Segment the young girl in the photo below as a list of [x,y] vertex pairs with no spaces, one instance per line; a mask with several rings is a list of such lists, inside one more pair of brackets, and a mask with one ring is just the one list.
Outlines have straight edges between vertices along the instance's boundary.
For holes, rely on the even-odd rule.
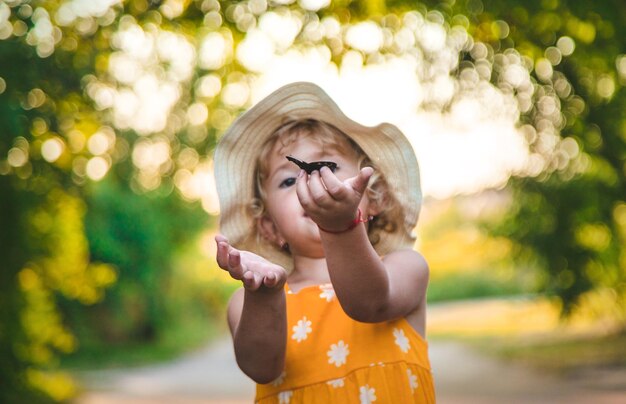
[[[413,249],[412,231],[416,224],[421,202],[418,165],[409,142],[395,126],[384,124],[374,127],[365,127],[347,118],[320,88],[310,83],[294,83],[277,90],[236,120],[219,142],[215,154],[215,173],[221,209],[221,235],[216,237],[218,265],[244,285],[231,298],[227,315],[238,365],[257,385],[256,401],[260,403],[435,403],[434,389],[425,339],[426,288],[429,276],[427,262]],[[287,155],[311,164],[304,170],[288,159]]]

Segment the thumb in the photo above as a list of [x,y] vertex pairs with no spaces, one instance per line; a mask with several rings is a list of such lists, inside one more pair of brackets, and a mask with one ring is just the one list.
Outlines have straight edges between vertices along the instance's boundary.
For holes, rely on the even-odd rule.
[[359,193],[359,194],[363,194],[374,171],[372,167],[363,167],[360,171],[356,177],[354,177],[351,185],[355,191]]

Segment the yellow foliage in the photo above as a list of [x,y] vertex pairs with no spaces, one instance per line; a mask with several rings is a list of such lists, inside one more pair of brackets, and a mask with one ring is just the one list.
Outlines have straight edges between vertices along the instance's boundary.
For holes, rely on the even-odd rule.
[[626,296],[622,295],[614,289],[605,287],[601,287],[583,294],[580,298],[575,310],[574,316],[579,319],[588,319],[588,321],[592,321],[604,323],[607,327],[618,326],[626,321]]
[[49,363],[53,357],[51,347],[65,353],[75,350],[76,344],[75,337],[63,326],[61,318],[56,308],[52,293],[44,284],[36,271],[30,268],[24,268],[18,275],[18,280],[26,303],[20,314],[23,328],[31,345],[21,350],[23,357],[31,363],[43,365]]
[[50,229],[43,234],[49,239],[48,247],[49,255],[40,260],[44,278],[49,287],[60,292],[69,298],[78,300],[84,304],[94,304],[103,298],[103,289],[115,282],[117,277],[115,270],[112,266],[100,263],[94,264],[89,262],[88,244],[84,234],[83,219],[85,208],[83,201],[60,190],[56,190],[49,195],[49,203],[39,211],[34,213],[32,221],[37,230]]
[[609,245],[611,241],[611,231],[604,223],[596,223],[594,224],[586,224],[577,229],[575,235],[576,241],[582,246],[600,252],[605,250]]
[[115,283],[117,279],[117,274],[111,265],[99,263],[95,264],[90,264],[88,272],[89,272],[91,276],[94,283],[100,287],[107,287]]
[[20,286],[23,291],[28,291],[36,289],[41,287],[41,283],[39,277],[35,271],[29,268],[23,268],[18,274],[18,281]]
[[384,0],[365,0],[364,3],[367,15],[372,16],[379,16],[383,15],[386,11],[386,5]]
[[77,300],[84,304],[93,304],[102,299],[105,288],[114,283],[117,278],[116,270],[110,265],[90,262],[88,244],[84,233],[83,222],[85,208],[83,200],[62,190],[58,189],[49,193],[47,202],[34,211],[29,218],[31,237],[42,242],[46,256],[34,257],[17,275],[18,285],[22,292],[24,305],[20,313],[20,320],[27,338],[25,343],[17,347],[17,351],[24,361],[34,365],[27,372],[26,376],[29,383],[58,401],[67,400],[73,396],[76,388],[67,374],[45,372],[36,368],[52,365],[56,357],[55,352],[69,353],[76,349],[77,343],[75,336],[65,327],[55,301],[55,293],[60,293],[68,298]]
[[428,330],[430,335],[484,336],[501,336],[537,333],[555,329],[559,324],[559,309],[558,305],[546,299],[528,300],[513,300],[492,299],[486,300],[467,301],[430,306],[428,321]]
[[525,336],[564,331],[571,333],[594,333],[601,334],[611,332],[617,329],[626,317],[626,311],[614,290],[600,289],[583,295],[573,314],[564,322],[560,315],[561,309],[559,302],[543,297],[528,299],[485,299],[430,305],[427,328],[430,336],[447,336],[451,335],[467,337],[498,336]]
[[575,38],[579,40],[584,43],[588,44],[592,43],[595,39],[596,35],[596,29],[593,23],[582,21],[574,17],[570,17],[567,21],[566,26],[569,33]]
[[75,396],[77,390],[75,384],[72,379],[68,374],[61,372],[46,372],[36,369],[27,369],[26,377],[29,384],[36,386],[42,391],[51,397],[56,401],[65,401]]
[[511,252],[511,243],[508,239],[490,237],[473,227],[461,227],[441,233],[436,237],[421,241],[420,250],[428,260],[433,277],[445,275],[456,272],[466,272],[474,270],[480,270],[494,266],[505,259]]
[[616,225],[618,226],[619,232],[622,238],[626,241],[626,203],[620,201],[615,207],[613,211],[613,215],[615,220]]

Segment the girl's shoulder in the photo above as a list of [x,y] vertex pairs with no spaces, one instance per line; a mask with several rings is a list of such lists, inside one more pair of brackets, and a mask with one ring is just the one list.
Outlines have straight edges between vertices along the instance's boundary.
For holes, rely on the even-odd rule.
[[423,255],[417,251],[408,248],[402,249],[396,250],[384,256],[382,259],[388,269],[392,269],[412,270],[424,275],[429,275],[429,267],[427,262]]
[[242,287],[240,287],[232,294],[229,300],[227,308],[227,320],[232,333],[235,329],[241,315],[243,308],[244,297],[244,293],[245,289]]
[[238,301],[243,301],[245,290],[243,286],[237,288],[231,295],[228,303],[229,307],[230,305],[235,303]]

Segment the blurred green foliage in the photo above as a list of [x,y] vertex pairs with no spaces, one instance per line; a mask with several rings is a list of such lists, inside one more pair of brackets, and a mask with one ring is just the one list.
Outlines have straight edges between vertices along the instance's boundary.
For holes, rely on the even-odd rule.
[[[510,239],[520,266],[538,266],[544,273],[541,291],[560,297],[566,314],[586,295],[595,291],[611,297],[617,307],[626,307],[626,183],[626,91],[626,9],[620,0],[585,2],[569,0],[430,0],[424,1],[340,0],[321,10],[306,10],[294,2],[284,5],[262,1],[173,0],[145,1],[6,0],[0,4],[0,229],[0,402],[31,403],[67,400],[74,392],[71,381],[55,371],[59,355],[76,350],[81,342],[137,342],[158,340],[185,319],[181,312],[193,313],[188,320],[195,323],[223,306],[232,285],[209,277],[194,287],[202,271],[211,271],[210,259],[189,262],[176,256],[214,222],[205,219],[188,181],[195,172],[210,170],[210,154],[218,136],[247,103],[232,98],[233,89],[247,88],[256,75],[235,57],[238,44],[268,11],[298,20],[293,47],[324,47],[337,65],[348,52],[358,52],[369,65],[394,55],[420,57],[419,77],[424,83],[435,82],[437,53],[416,39],[406,40],[407,29],[419,29],[419,24],[439,24],[448,35],[462,41],[452,74],[458,77],[453,97],[442,100],[434,93],[426,96],[422,107],[448,110],[460,96],[471,94],[472,84],[486,82],[515,98],[521,114],[520,125],[532,154],[532,166],[509,184],[514,202],[504,223],[493,233]],[[342,29],[320,37],[320,20],[345,26],[372,19],[384,32],[385,42],[373,52],[354,49],[344,40]],[[218,58],[202,47],[205,40],[219,38],[224,47]],[[140,89],[155,83],[163,93],[149,100],[136,97]],[[139,122],[143,103],[161,110],[160,116]],[[116,100],[139,106],[134,112],[115,107]],[[163,107],[164,94],[174,94],[171,104]],[[181,50],[187,59],[172,56],[171,49]],[[123,43],[122,35],[139,42]],[[196,298],[203,307],[193,307]]]
[[172,282],[173,272],[173,257],[181,247],[195,238],[199,231],[212,225],[207,219],[206,213],[196,204],[192,205],[179,199],[137,194],[112,179],[90,186],[86,198],[88,213],[85,219],[87,237],[90,243],[92,259],[112,264],[119,269],[120,275],[117,283],[94,309],[97,315],[92,317],[89,328],[98,332],[101,340],[112,343],[127,339],[148,342],[156,339],[178,316],[168,310],[169,301],[168,290]]
[[460,272],[433,279],[429,284],[427,293],[428,303],[435,303],[445,301],[493,297],[499,297],[515,295],[522,295],[528,293],[530,288],[526,285],[518,283],[515,278],[511,277],[503,276],[499,273],[494,273],[493,268],[488,270],[476,271],[468,274]]
[[[515,178],[509,184],[515,202],[507,218],[496,230],[496,234],[506,236],[517,242],[517,259],[543,269],[546,275],[542,290],[561,299],[565,315],[576,308],[581,296],[596,290],[608,291],[613,294],[615,307],[622,307],[622,321],[626,320],[626,168],[626,35],[626,8],[620,0],[582,2],[567,0],[517,1],[457,1],[452,9],[468,15],[474,37],[490,45],[494,52],[506,52],[506,48],[515,48],[534,64],[534,105],[522,114],[521,122],[535,128],[528,131],[529,148],[542,164],[534,175]],[[549,147],[552,132],[560,136],[556,153]],[[556,113],[541,104],[550,97],[559,107]],[[498,38],[497,28],[505,25],[510,33],[504,38]],[[549,62],[547,75],[540,67]]]

